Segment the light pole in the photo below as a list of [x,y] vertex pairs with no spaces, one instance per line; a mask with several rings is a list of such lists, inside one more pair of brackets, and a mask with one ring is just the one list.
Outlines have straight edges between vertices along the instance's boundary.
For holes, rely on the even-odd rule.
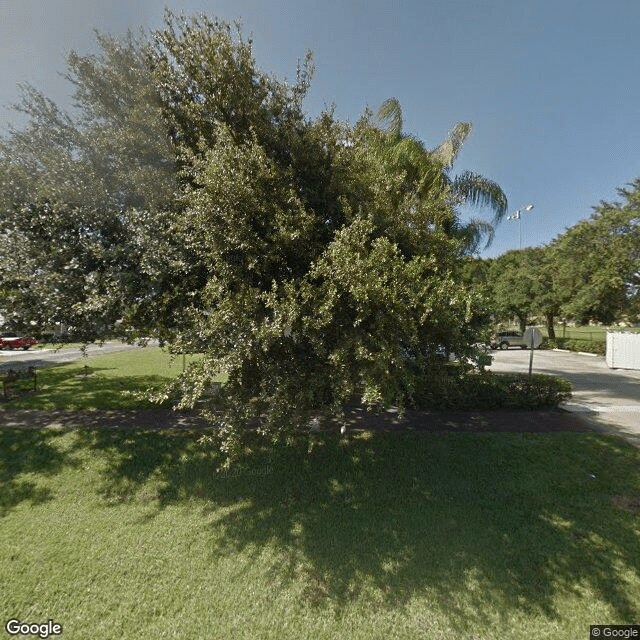
[[517,211],[513,214],[507,217],[507,220],[519,220],[519,249],[523,248],[522,247],[522,220],[521,215],[522,213],[531,211],[535,206],[532,204],[528,204],[522,209]]

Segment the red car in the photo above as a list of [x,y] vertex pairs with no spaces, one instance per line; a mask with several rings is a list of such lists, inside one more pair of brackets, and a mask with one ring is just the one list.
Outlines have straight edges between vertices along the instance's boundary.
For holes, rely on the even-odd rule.
[[9,333],[4,333],[0,338],[0,349],[5,349],[9,350],[18,349],[28,350],[33,345],[37,343],[37,339],[26,337],[19,337],[15,334]]

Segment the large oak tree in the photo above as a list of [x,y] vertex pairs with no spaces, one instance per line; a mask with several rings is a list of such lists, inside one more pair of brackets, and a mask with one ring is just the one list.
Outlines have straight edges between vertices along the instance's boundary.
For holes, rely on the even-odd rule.
[[[458,279],[458,262],[479,236],[458,221],[457,194],[495,205],[500,216],[507,201],[492,182],[485,194],[450,178],[444,151],[423,154],[418,163],[400,152],[403,145],[367,115],[354,126],[339,121],[330,110],[310,119],[302,110],[312,71],[308,56],[292,85],[260,71],[240,30],[205,16],[190,18],[167,13],[165,27],[149,36],[99,37],[100,52],[94,56],[70,55],[68,77],[76,89],[74,115],[65,114],[38,92],[28,87],[22,107],[32,118],[24,130],[14,132],[1,142],[0,312],[15,327],[69,324],[89,340],[120,327],[131,335],[161,336],[174,351],[199,351],[205,356],[159,397],[177,393],[181,406],[192,406],[209,392],[212,379],[222,371],[228,380],[208,406],[226,451],[238,450],[246,424],[253,423],[271,438],[278,439],[306,426],[313,412],[339,409],[354,397],[371,406],[410,406],[416,389],[442,373],[436,356],[441,349],[469,354],[475,337],[473,319],[480,298]],[[453,161],[458,137],[452,135],[449,161]]]

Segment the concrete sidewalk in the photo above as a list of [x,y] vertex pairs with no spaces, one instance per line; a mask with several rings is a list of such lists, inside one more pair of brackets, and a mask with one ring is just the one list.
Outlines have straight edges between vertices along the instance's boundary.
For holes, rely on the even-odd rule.
[[[604,357],[557,351],[535,350],[533,362],[533,372],[559,376],[570,381],[573,388],[573,398],[561,406],[566,410],[579,415],[588,420],[598,429],[622,437],[634,445],[640,447],[640,371],[616,369],[609,369],[605,362]],[[528,372],[530,351],[518,349],[492,352],[494,360],[490,370],[498,372]]]

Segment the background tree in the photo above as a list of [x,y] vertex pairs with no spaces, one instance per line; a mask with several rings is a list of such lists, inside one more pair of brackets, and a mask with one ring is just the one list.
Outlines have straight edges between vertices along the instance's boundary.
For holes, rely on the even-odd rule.
[[59,323],[75,328],[76,334],[88,340],[98,336],[119,318],[128,317],[156,326],[171,325],[185,298],[178,293],[198,274],[188,254],[171,232],[171,214],[176,208],[177,169],[175,152],[162,111],[161,96],[150,73],[144,42],[129,34],[121,40],[98,34],[99,55],[83,56],[70,52],[66,77],[75,87],[73,116],[62,112],[53,102],[28,85],[17,108],[30,117],[25,127],[0,140],[0,208],[1,281],[8,292],[0,311],[14,328],[36,327],[43,330]]
[[608,324],[621,319],[635,320],[637,316],[638,286],[640,281],[640,179],[636,179],[628,188],[618,190],[625,202],[607,203],[603,202],[598,205],[590,219],[582,221],[569,229],[554,241],[552,249],[555,264],[553,286],[562,301],[562,313],[583,325],[591,321]]
[[532,268],[532,262],[530,258],[531,250],[510,250],[490,262],[490,277],[493,287],[493,294],[494,310],[499,318],[506,320],[516,317],[521,331],[525,330],[530,318],[535,311],[535,295],[538,285],[537,279],[538,275]]
[[534,283],[532,288],[533,306],[535,312],[543,317],[545,322],[549,339],[556,340],[555,324],[561,310],[561,301],[557,291],[554,286],[554,274],[556,270],[557,260],[552,250],[548,247],[535,247],[527,249],[527,268],[531,270]]
[[508,321],[515,316],[522,331],[537,316],[542,316],[546,325],[549,338],[555,340],[555,322],[560,310],[560,300],[554,287],[553,277],[556,266],[556,257],[548,247],[531,247],[520,250],[512,250],[488,262],[489,279],[492,293],[492,304],[498,318]]

